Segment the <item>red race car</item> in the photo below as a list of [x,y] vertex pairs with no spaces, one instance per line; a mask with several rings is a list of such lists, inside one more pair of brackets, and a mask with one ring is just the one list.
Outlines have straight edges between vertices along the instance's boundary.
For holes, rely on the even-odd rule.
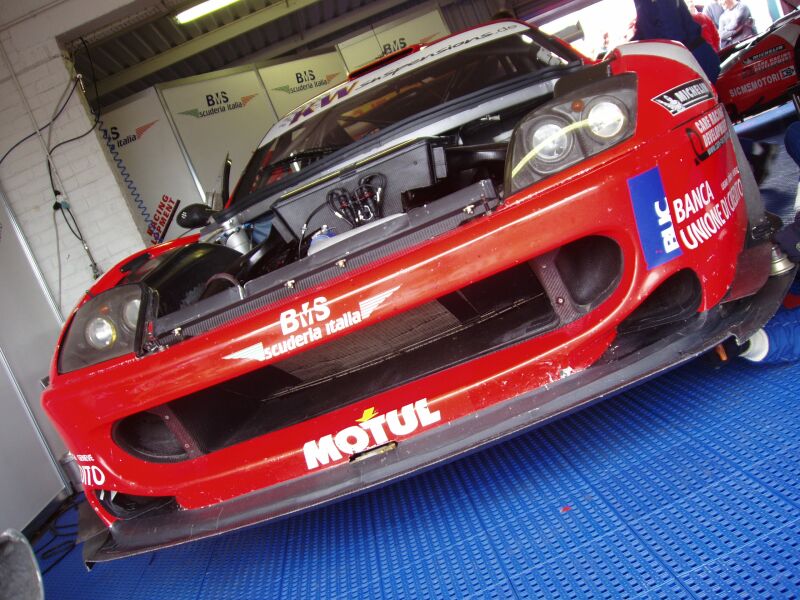
[[205,224],[198,235],[147,249],[110,270],[89,292],[66,323],[42,401],[79,464],[85,494],[101,523],[83,549],[86,561],[102,561],[185,542],[311,508],[419,471],[533,427],[686,361],[733,335],[744,339],[767,320],[778,306],[793,273],[770,276],[772,244],[757,189],[715,92],[686,48],[672,42],[627,44],[591,66],[564,44],[518,22],[506,21],[471,29],[369,66],[276,123],[255,153],[225,211],[210,215],[198,205],[180,215],[185,223]]
[[765,32],[724,49],[720,54],[722,61],[721,72],[716,85],[720,100],[725,105],[733,120],[739,120],[780,104],[792,98],[800,88],[797,70],[799,52],[798,39],[800,32],[800,12],[796,11],[777,21]]

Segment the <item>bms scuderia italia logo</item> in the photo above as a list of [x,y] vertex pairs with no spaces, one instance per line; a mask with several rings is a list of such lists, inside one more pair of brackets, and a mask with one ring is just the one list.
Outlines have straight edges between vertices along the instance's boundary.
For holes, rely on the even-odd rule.
[[137,141],[143,137],[147,131],[151,129],[160,119],[156,119],[135,128],[133,133],[126,135],[121,134],[117,126],[113,126],[107,129],[102,130],[104,136],[118,148],[125,146]]
[[315,89],[329,87],[335,80],[339,76],[340,72],[329,74],[322,77],[318,77],[312,68],[306,70],[295,72],[296,85],[292,85],[288,84],[271,88],[274,91],[282,92],[288,94],[293,94]]
[[223,90],[205,95],[205,102],[206,106],[199,108],[194,108],[179,112],[179,114],[185,115],[197,118],[203,118],[226,112],[245,108],[259,93],[256,93],[242,96],[238,99],[231,100],[227,91]]
[[271,359],[354,326],[366,320],[401,287],[397,286],[360,301],[357,310],[347,311],[337,317],[333,317],[327,297],[319,296],[310,301],[302,303],[300,307],[287,309],[280,314],[279,323],[283,337],[278,341],[269,345],[259,342],[221,358],[225,360],[253,360],[261,362]]

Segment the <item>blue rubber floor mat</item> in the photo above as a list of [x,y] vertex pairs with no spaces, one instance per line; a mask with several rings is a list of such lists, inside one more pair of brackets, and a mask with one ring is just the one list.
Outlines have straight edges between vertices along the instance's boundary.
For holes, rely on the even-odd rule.
[[800,365],[756,366],[737,361],[717,370],[700,360],[554,423],[451,464],[343,502],[282,521],[146,555],[98,565],[88,574],[81,564],[79,547],[45,574],[47,599],[133,599],[418,598],[509,598],[722,597],[785,598],[800,597]]

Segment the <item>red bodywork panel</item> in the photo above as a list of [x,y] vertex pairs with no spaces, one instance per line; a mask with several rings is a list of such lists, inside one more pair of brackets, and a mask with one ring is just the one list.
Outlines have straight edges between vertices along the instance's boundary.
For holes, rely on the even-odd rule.
[[770,31],[742,43],[724,59],[722,72],[716,84],[720,99],[735,120],[744,118],[786,101],[799,82],[797,70],[797,43],[800,32],[800,17],[795,14],[774,25]]
[[[635,135],[620,144],[507,198],[497,210],[416,246],[155,353],[138,357],[130,355],[61,375],[54,361],[43,403],[83,470],[85,487],[117,491],[136,496],[174,496],[182,509],[200,508],[307,475],[312,471],[346,468],[351,455],[391,440],[400,443],[431,429],[445,430],[452,421],[580,372],[596,362],[616,336],[618,325],[668,278],[687,268],[697,275],[701,288],[700,312],[719,304],[732,284],[747,225],[743,188],[724,110],[698,72],[674,59],[652,53],[659,46],[679,55],[688,51],[672,44],[632,44],[610,57],[612,73],[638,72],[638,114]],[[126,453],[112,440],[112,425],[120,419],[242,375],[352,333],[589,235],[613,239],[622,251],[622,271],[617,287],[601,304],[578,319],[552,331],[304,421],[193,459],[172,463],[150,463]],[[90,492],[86,497],[108,526],[115,520]],[[100,282],[94,294],[116,284],[122,277],[117,270]]]

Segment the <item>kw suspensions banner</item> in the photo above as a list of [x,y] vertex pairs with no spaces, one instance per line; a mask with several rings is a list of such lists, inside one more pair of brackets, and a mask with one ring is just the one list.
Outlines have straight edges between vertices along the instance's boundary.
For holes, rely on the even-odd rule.
[[174,221],[180,206],[203,201],[203,197],[193,177],[169,123],[167,116],[154,89],[150,88],[115,106],[102,115],[100,125],[103,141],[118,172],[134,219],[146,242],[153,244],[175,238],[184,231]]
[[234,185],[250,157],[267,130],[277,119],[256,71],[251,67],[244,69],[227,70],[177,81],[159,86],[159,90],[196,175],[207,197],[213,192],[219,192],[221,188],[220,174],[225,157],[229,154],[232,161],[231,185]]

